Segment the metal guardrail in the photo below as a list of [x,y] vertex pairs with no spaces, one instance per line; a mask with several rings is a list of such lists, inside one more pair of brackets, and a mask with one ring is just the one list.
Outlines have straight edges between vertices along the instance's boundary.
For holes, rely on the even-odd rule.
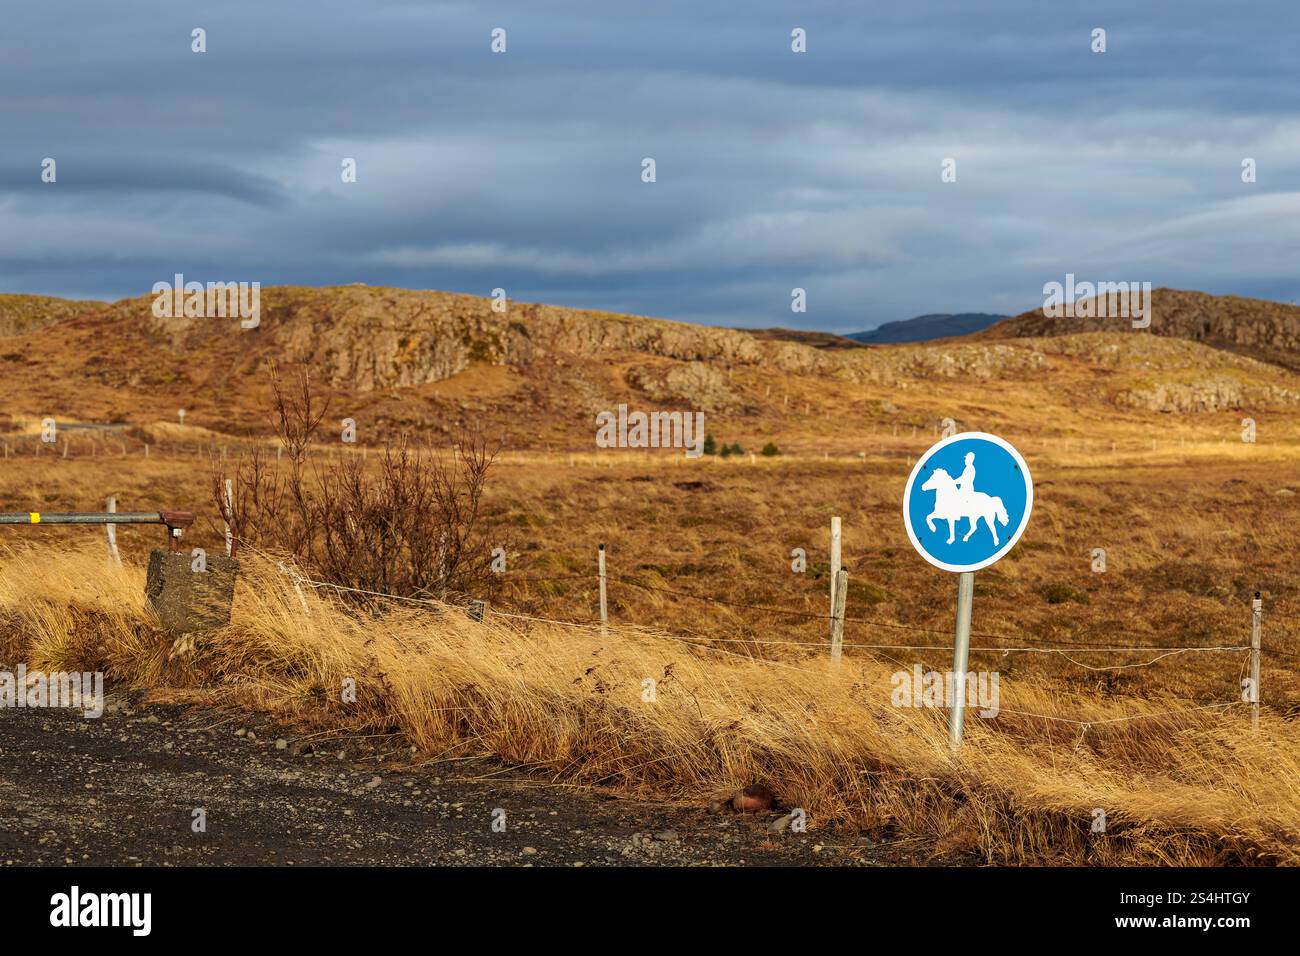
[[160,524],[167,528],[169,546],[172,551],[179,551],[179,541],[184,531],[193,524],[195,517],[192,512],[167,510],[154,512],[52,512],[0,513],[0,525],[109,525],[132,524]]

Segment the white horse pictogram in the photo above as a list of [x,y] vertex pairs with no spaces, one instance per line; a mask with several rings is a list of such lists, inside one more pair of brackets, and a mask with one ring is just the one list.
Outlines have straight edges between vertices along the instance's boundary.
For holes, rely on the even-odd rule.
[[983,518],[992,535],[994,545],[998,546],[999,542],[994,520],[995,516],[1004,526],[1009,524],[1009,519],[1001,498],[973,490],[973,469],[968,455],[967,470],[969,474],[965,489],[943,469],[937,467],[921,486],[921,490],[934,490],[936,494],[934,510],[926,517],[926,523],[930,531],[935,532],[935,519],[946,520],[949,526],[949,536],[946,543],[952,544],[955,537],[955,522],[962,518],[968,519],[971,525],[962,540],[967,541],[975,531],[979,519]]

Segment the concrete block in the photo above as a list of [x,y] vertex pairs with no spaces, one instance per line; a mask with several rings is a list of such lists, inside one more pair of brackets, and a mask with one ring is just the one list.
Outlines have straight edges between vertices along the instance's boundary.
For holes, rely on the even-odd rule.
[[176,635],[213,631],[229,624],[239,562],[223,555],[206,555],[206,571],[195,571],[192,553],[155,550],[151,552],[147,572],[146,597],[158,614],[165,628]]

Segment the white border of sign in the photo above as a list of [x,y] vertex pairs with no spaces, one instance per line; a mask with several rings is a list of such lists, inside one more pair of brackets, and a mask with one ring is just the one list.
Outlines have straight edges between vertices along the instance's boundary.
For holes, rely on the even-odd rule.
[[[993,564],[1010,553],[1028,525],[1033,503],[1033,479],[1026,462],[1019,452],[1005,440],[995,435],[979,432],[962,432],[941,440],[932,446],[919,457],[908,478],[904,491],[902,511],[905,529],[914,548],[928,563],[946,571],[955,572],[977,571]],[[998,445],[1009,453],[1018,464],[1025,477],[1027,488],[1025,510],[1019,525],[1010,538],[1006,546],[995,555],[979,563],[968,565],[955,565],[940,561],[930,555],[920,543],[911,525],[909,510],[911,492],[918,473],[931,456],[948,445],[960,440],[973,438],[983,439]]]

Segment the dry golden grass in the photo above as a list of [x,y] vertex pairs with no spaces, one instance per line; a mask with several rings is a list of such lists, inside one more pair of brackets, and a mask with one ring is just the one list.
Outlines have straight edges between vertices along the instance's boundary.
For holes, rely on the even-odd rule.
[[[1000,863],[1300,863],[1300,746],[1295,725],[1266,713],[1259,734],[1251,734],[1243,706],[1155,717],[1187,706],[1177,700],[1109,701],[1041,678],[1004,681],[998,719],[969,718],[968,736],[959,758],[948,752],[942,711],[895,708],[890,702],[892,664],[873,659],[766,661],[700,648],[647,629],[561,627],[493,616],[479,625],[452,608],[385,609],[380,618],[363,618],[307,588],[305,612],[288,578],[258,557],[248,557],[231,627],[194,647],[172,647],[141,600],[142,570],[112,568],[97,548],[63,553],[13,547],[0,556],[0,637],[6,662],[46,668],[101,667],[120,684],[208,688],[213,699],[271,710],[304,722],[359,732],[400,731],[431,761],[486,754],[536,774],[700,801],[757,780],[772,784],[786,805],[805,807],[815,828],[837,821],[882,835],[911,837],[942,859],[977,858]],[[1106,811],[1108,833],[1090,833],[1094,807]],[[1086,735],[1076,725],[1017,714],[1035,714],[1093,722]],[[357,682],[357,704],[339,702],[346,678]],[[642,698],[644,679],[657,682],[654,702]],[[1150,719],[1103,722],[1140,714]]]
[[[616,452],[601,458],[523,452],[504,455],[490,489],[489,522],[512,547],[497,604],[503,609],[583,623],[596,617],[595,545],[609,545],[611,615],[617,623],[666,626],[681,636],[738,642],[724,646],[756,656],[796,660],[825,655],[829,516],[843,515],[850,582],[846,642],[906,647],[875,652],[906,667],[916,660],[941,667],[950,657],[954,586],[950,576],[921,562],[905,538],[898,506],[907,469],[904,455],[871,455],[865,462],[809,456],[697,462]],[[1300,610],[1292,559],[1300,447],[1236,445],[1111,454],[1028,451],[1038,488],[1031,528],[1008,558],[977,576],[975,666],[997,668],[1005,677],[1060,676],[1082,689],[1118,699],[1161,694],[1203,703],[1234,699],[1244,653],[1185,653],[1138,668],[1087,670],[1150,661],[1153,654],[1061,656],[989,652],[991,646],[1241,646],[1249,639],[1250,595],[1264,592],[1264,703],[1284,716],[1300,711],[1299,644],[1289,623]],[[168,447],[151,455],[14,458],[0,467],[0,509],[16,511],[97,508],[110,492],[124,511],[189,506],[201,516],[187,542],[218,549],[222,539],[209,498],[206,454]],[[30,540],[64,548],[98,535],[94,531],[41,526],[4,528],[4,541]],[[159,528],[125,526],[117,531],[124,553],[140,559],[163,539]],[[799,546],[809,554],[807,574],[792,573],[789,552]],[[1107,551],[1107,573],[1091,572],[1092,551]]]

